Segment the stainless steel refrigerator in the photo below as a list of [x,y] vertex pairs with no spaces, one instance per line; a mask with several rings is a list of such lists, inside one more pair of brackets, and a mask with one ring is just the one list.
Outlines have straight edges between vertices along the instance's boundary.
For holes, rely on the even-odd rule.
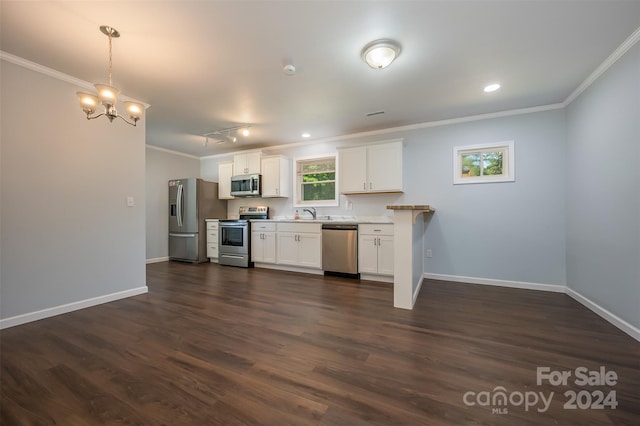
[[198,263],[207,261],[206,252],[206,228],[205,219],[227,219],[227,200],[218,200],[218,183],[210,182],[195,178],[169,180],[169,259]]

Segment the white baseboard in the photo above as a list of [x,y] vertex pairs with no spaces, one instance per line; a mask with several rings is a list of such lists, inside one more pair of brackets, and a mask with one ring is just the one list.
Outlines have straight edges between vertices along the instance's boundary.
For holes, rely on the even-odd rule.
[[412,296],[412,307],[414,306],[420,291],[425,278],[424,275],[420,278],[420,279],[416,288]]
[[146,285],[140,287],[115,293],[105,295],[79,301],[53,307],[0,320],[0,329],[3,329],[54,316],[102,304],[121,299],[143,294],[148,292],[148,288]]
[[627,322],[589,299],[578,293],[574,290],[567,287],[565,293],[598,315],[612,324],[638,341],[640,341],[640,329]]
[[388,283],[394,284],[394,277],[392,276],[387,275],[365,274],[361,273],[360,275],[360,279],[363,280]]
[[278,264],[267,263],[255,262],[253,267],[266,269],[281,270],[291,272],[296,272],[312,274],[317,275],[323,275],[324,271],[320,269],[316,269],[301,267]]
[[169,261],[169,257],[168,256],[166,257],[162,257],[156,258],[146,259],[146,264],[158,263],[162,262]]
[[424,273],[422,277],[429,279],[460,282],[464,283],[477,284],[496,286],[515,288],[535,290],[543,291],[564,293],[566,287],[563,285],[558,285],[535,283],[515,281],[481,278],[438,274],[428,273]]
[[[571,297],[610,323],[635,339],[640,341],[640,329],[620,318],[574,290],[562,285],[555,285],[491,279],[459,276],[428,273],[424,273],[422,278],[446,281],[451,281],[474,284],[478,284],[543,291],[564,293]],[[414,303],[417,296],[418,288],[414,297]]]

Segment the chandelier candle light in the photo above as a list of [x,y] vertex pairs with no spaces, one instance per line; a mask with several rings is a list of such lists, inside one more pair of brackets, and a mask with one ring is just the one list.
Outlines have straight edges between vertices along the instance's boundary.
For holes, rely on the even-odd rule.
[[[114,118],[119,117],[128,124],[135,126],[141,115],[144,108],[142,104],[136,102],[128,101],[123,102],[132,122],[129,121],[123,117],[119,116],[115,106],[120,90],[112,86],[112,39],[120,37],[120,33],[116,29],[109,26],[100,26],[100,31],[108,36],[109,44],[109,84],[94,84],[98,94],[97,96],[89,93],[81,92],[76,93],[80,101],[81,106],[86,115],[88,120],[94,119],[104,115],[112,122]],[[94,116],[98,103],[102,104],[105,110],[103,113]]]

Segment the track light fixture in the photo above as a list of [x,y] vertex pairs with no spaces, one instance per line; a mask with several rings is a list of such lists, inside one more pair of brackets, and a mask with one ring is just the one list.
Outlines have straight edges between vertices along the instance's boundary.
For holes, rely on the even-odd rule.
[[[109,54],[108,61],[108,70],[109,84],[94,84],[98,96],[84,92],[77,92],[82,109],[86,114],[88,121],[102,116],[106,116],[112,122],[115,118],[119,117],[128,124],[135,126],[137,122],[140,118],[144,109],[143,105],[137,102],[127,101],[123,102],[127,111],[131,122],[118,114],[115,106],[120,90],[112,86],[112,39],[120,37],[120,33],[115,28],[102,25],[99,30],[108,37]],[[96,111],[99,102],[104,106],[104,112],[97,115],[93,115]]]
[[217,143],[222,143],[229,142],[233,143],[237,142],[237,135],[239,134],[245,137],[249,137],[250,133],[249,129],[253,126],[248,124],[244,124],[218,130],[203,134],[205,140],[203,146],[208,146],[209,140],[212,136],[214,138],[218,141]]

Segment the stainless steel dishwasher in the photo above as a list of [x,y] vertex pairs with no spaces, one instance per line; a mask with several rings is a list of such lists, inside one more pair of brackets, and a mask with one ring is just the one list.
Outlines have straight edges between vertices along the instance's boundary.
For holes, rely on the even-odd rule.
[[324,273],[330,273],[348,275],[354,277],[358,276],[358,224],[334,224],[326,223],[322,225],[322,262]]

